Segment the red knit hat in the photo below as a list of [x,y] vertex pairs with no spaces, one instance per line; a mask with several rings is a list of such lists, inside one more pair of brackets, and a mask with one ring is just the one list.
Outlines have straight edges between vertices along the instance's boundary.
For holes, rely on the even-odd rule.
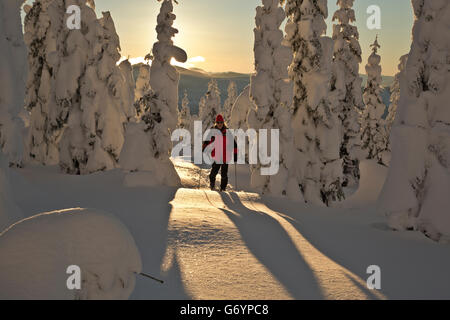
[[219,114],[216,118],[216,123],[222,122],[223,124],[224,120],[223,116]]

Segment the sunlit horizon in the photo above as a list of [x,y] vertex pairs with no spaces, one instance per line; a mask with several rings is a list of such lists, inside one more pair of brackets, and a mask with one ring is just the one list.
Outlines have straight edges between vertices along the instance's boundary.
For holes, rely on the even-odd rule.
[[[182,67],[186,69],[200,68],[196,64],[203,62],[205,62],[205,58],[201,56],[197,56],[197,57],[188,58],[188,59],[185,63],[181,63],[172,58],[171,63],[171,65]],[[132,65],[141,64],[146,64],[151,65],[151,60],[146,60],[144,56],[138,57],[128,57],[122,56],[118,63],[119,64],[125,60],[128,60]]]
[[[254,60],[253,51],[254,39],[253,30],[255,26],[255,8],[262,4],[262,0],[229,0],[225,1],[211,0],[181,0],[178,5],[174,5],[174,12],[177,16],[175,27],[179,29],[179,33],[174,37],[174,44],[184,49],[190,58],[186,64],[172,63],[187,68],[199,68],[208,72],[236,72],[246,74],[254,73]],[[381,64],[383,71],[383,75],[392,76],[397,73],[397,67],[401,56],[408,53],[410,49],[413,14],[410,0],[398,0],[394,1],[378,0],[356,0],[354,6],[360,38],[360,44],[363,52],[360,67],[360,73],[365,75],[365,67],[370,51],[370,45],[378,34],[381,47],[379,53],[382,58]],[[160,6],[160,2],[153,0],[130,0],[126,2],[119,0],[96,0],[96,12],[99,17],[103,11],[110,11],[113,18],[117,32],[120,38],[123,57],[130,57],[130,61],[139,63],[144,61],[143,57],[150,53],[153,44],[156,40],[156,21]],[[381,8],[382,20],[382,30],[369,30],[366,25],[369,15],[366,11],[370,5],[377,5]],[[328,0],[327,36],[332,36],[332,17],[337,8],[336,0]],[[28,0],[28,5],[34,1]],[[199,61],[196,57],[203,57]]]

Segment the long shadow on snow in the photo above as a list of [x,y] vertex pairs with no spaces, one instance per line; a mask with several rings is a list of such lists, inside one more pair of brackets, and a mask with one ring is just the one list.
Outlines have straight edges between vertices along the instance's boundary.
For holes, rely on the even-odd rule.
[[[383,271],[385,266],[380,262],[384,260],[376,259],[376,252],[380,252],[383,255],[382,251],[386,252],[385,248],[380,247],[380,242],[371,242],[369,237],[364,234],[364,230],[356,230],[350,234],[346,229],[341,229],[341,225],[328,221],[323,215],[332,208],[314,208],[302,203],[294,209],[290,206],[286,206],[286,200],[282,198],[265,196],[262,201],[267,207],[276,213],[282,215],[286,215],[290,218],[285,220],[292,225],[306,240],[324,255],[349,271],[356,275],[365,282],[369,275],[366,272],[367,267],[374,264],[380,265]],[[361,289],[359,284],[352,278],[347,277],[356,285]],[[368,295],[368,291],[361,290],[373,299],[373,294]],[[383,272],[383,284],[387,275]],[[335,220],[338,216],[329,218]],[[382,293],[386,296],[386,293],[383,289]],[[304,208],[301,211],[297,208]],[[367,245],[360,245],[367,242]],[[336,211],[334,215],[339,215]],[[346,259],[351,256],[351,260]]]
[[[450,259],[446,259],[448,251],[448,246],[436,244],[426,240],[421,241],[404,238],[397,232],[382,230],[372,227],[364,222],[356,222],[351,229],[341,223],[334,223],[346,217],[344,209],[321,208],[307,207],[304,203],[297,206],[288,206],[285,199],[265,196],[262,200],[266,206],[275,212],[285,214],[292,218],[286,220],[314,246],[325,255],[365,281],[369,276],[366,272],[368,265],[378,265],[382,270],[382,294],[389,299],[448,299],[450,295]],[[299,207],[305,209],[299,211]]]
[[70,176],[52,172],[44,168],[38,168],[36,173],[22,172],[34,175],[14,186],[16,194],[20,192],[21,196],[17,203],[25,216],[31,216],[38,213],[77,207],[97,209],[113,214],[125,225],[133,236],[142,258],[144,272],[162,278],[167,282],[162,285],[149,279],[138,276],[135,290],[129,299],[189,299],[181,281],[181,274],[176,260],[172,265],[171,269],[161,275],[161,267],[168,245],[168,227],[172,206],[170,202],[174,199],[177,188],[162,187],[158,188],[146,187],[128,188],[123,186],[123,173],[119,170],[98,173],[86,176]]
[[236,193],[230,193],[231,197],[226,193],[221,193],[222,200],[230,210],[220,208],[236,226],[240,233],[243,240],[248,248],[252,253],[275,277],[287,290],[294,299],[322,299],[323,297],[314,274],[297,250],[291,239],[279,222],[262,212],[252,210],[244,206]]

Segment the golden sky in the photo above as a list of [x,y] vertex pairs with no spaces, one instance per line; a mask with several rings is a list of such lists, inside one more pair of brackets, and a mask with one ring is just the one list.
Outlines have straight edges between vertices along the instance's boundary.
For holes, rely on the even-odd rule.
[[[253,60],[253,35],[255,8],[261,4],[261,0],[179,0],[174,10],[177,17],[175,25],[179,30],[179,34],[174,38],[175,44],[186,50],[190,59],[187,66],[200,68],[213,72],[222,72],[231,71],[245,73],[250,73],[254,71]],[[382,57],[383,75],[394,75],[397,71],[398,60],[403,55],[409,52],[413,19],[411,4],[410,0],[355,0],[355,9],[363,56],[360,72],[365,73],[365,66],[370,51],[369,46],[378,34],[380,43],[382,47],[379,52]],[[160,6],[160,2],[153,0],[96,0],[96,11],[100,16],[102,11],[110,11],[114,20],[116,28],[121,40],[122,53],[124,57],[136,58],[131,61],[137,61],[151,51],[152,46],[156,39],[156,19]],[[378,5],[381,9],[382,28],[378,30],[368,30],[366,22],[369,17],[366,9],[371,5]],[[336,0],[328,0],[329,16],[327,20],[328,28],[328,35],[331,35],[332,27],[331,17],[336,9]]]

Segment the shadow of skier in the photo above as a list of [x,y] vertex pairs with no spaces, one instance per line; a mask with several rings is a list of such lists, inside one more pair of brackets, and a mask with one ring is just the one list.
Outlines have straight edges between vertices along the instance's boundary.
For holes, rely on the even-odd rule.
[[252,210],[244,206],[236,193],[221,193],[222,200],[228,209],[218,208],[227,215],[230,220],[234,223],[247,247],[250,251],[273,275],[285,288],[294,299],[322,299],[323,295],[320,289],[314,274],[297,249],[289,236],[280,224],[274,219],[263,212]]

